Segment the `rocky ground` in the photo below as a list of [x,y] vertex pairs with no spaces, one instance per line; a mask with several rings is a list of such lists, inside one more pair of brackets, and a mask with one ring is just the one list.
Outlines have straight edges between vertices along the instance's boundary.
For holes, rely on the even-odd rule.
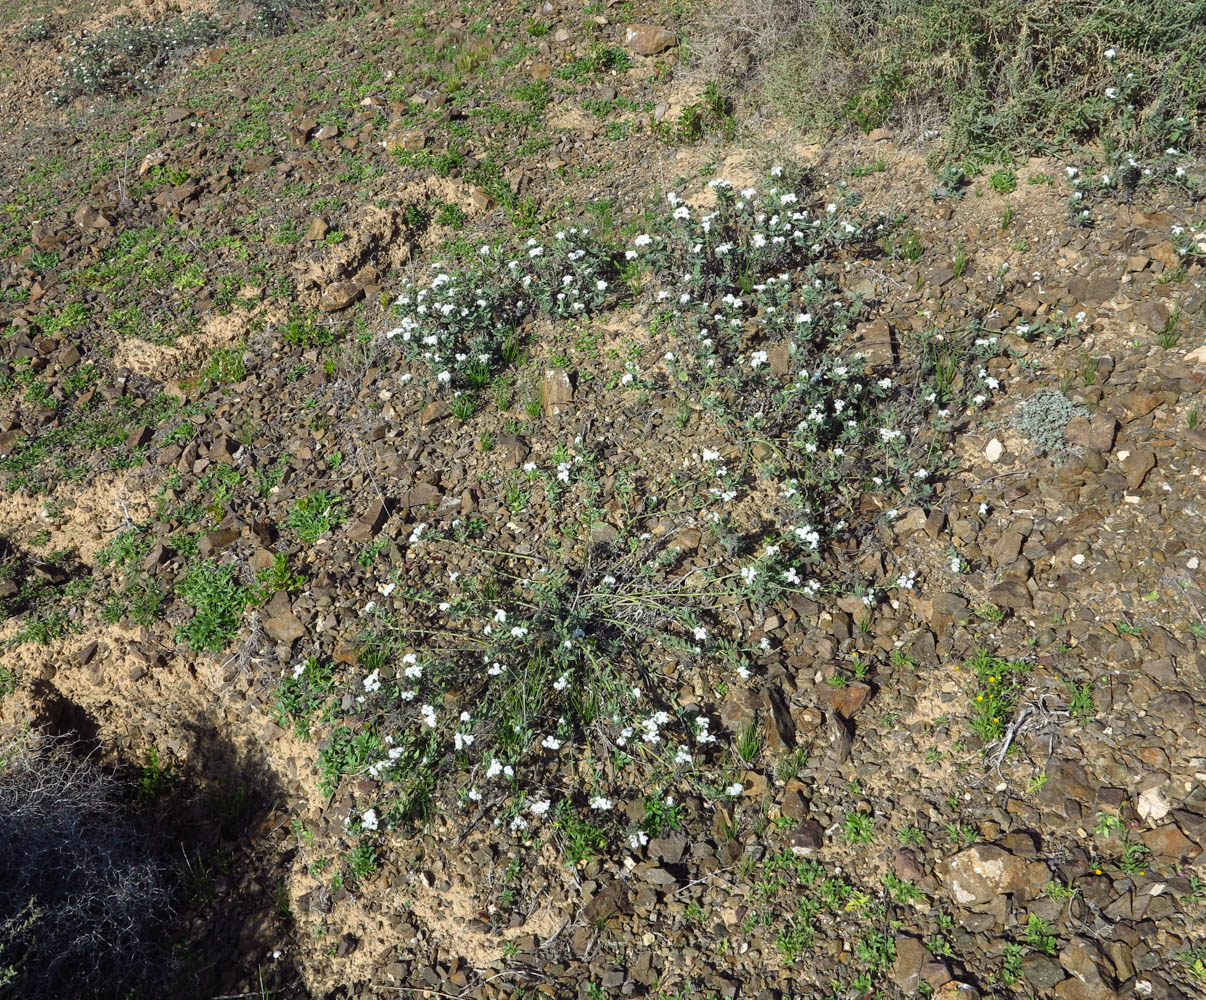
[[[107,91],[63,93],[75,31],[112,28],[113,5],[4,9],[0,258],[0,721],[77,735],[140,793],[134,820],[159,838],[177,901],[164,941],[177,996],[452,997],[1194,997],[1206,981],[1206,602],[1202,571],[1206,280],[1201,161],[1174,151],[1150,163],[1114,164],[1099,149],[953,174],[886,130],[816,145],[749,116],[689,58],[692,28],[683,11],[626,2],[589,5],[353,5],[279,13],[284,5],[181,4],[194,32],[143,89],[110,56],[90,64]],[[464,339],[425,346],[418,288]],[[123,13],[159,24],[173,11],[145,3]],[[722,235],[686,229],[711,212],[728,226]],[[79,995],[113,996],[118,986],[79,981]]]

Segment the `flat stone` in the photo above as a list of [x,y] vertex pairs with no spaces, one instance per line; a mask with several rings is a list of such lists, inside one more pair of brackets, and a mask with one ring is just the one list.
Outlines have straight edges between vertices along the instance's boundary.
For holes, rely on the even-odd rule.
[[220,552],[235,542],[240,536],[240,530],[232,527],[215,529],[203,535],[198,544],[198,551],[203,558],[207,558]]
[[441,399],[430,403],[426,406],[420,415],[420,423],[424,425],[430,424],[444,419],[451,415],[451,411],[447,403]]
[[294,613],[288,594],[284,591],[278,591],[265,609],[266,618],[263,624],[266,633],[277,642],[292,643],[306,634],[306,628]]
[[1118,424],[1114,417],[1102,413],[1091,417],[1073,417],[1065,427],[1065,439],[1072,445],[1101,452],[1109,452],[1113,446]]
[[1144,831],[1142,838],[1143,842],[1156,857],[1169,861],[1185,861],[1194,859],[1202,853],[1201,849],[1183,833],[1176,824],[1170,823],[1152,830]]
[[560,369],[549,369],[545,371],[542,386],[542,403],[545,414],[549,416],[555,416],[560,413],[572,403],[573,395],[573,387],[568,373]]
[[852,718],[868,700],[872,689],[868,684],[860,681],[849,681],[844,686],[836,688],[827,684],[818,687],[817,692],[818,701],[822,706],[836,711],[848,719]]
[[788,837],[789,847],[793,853],[798,855],[821,849],[824,843],[823,830],[819,822],[813,819],[808,819],[799,824]]
[[330,313],[342,310],[351,305],[363,292],[362,286],[353,281],[345,280],[329,284],[324,288],[319,301],[319,307],[323,312]]
[[1141,448],[1130,453],[1122,463],[1123,470],[1126,476],[1127,485],[1130,490],[1136,490],[1142,485],[1148,474],[1156,464],[1156,455],[1153,449],[1147,448]]
[[662,27],[646,23],[635,23],[627,26],[625,33],[625,43],[630,50],[640,55],[653,56],[677,45],[677,39],[674,33]]
[[665,864],[678,864],[686,851],[687,841],[685,835],[680,832],[674,832],[664,837],[652,838],[647,846],[649,855]]
[[427,507],[439,503],[442,496],[437,487],[428,483],[417,483],[405,492],[400,502],[401,506],[406,508]]
[[895,939],[896,959],[889,974],[891,979],[901,990],[911,993],[917,990],[921,981],[921,970],[931,956],[923,944],[915,938],[904,935],[897,935]]
[[384,501],[378,500],[370,508],[362,519],[351,526],[348,531],[348,535],[351,540],[361,542],[368,541],[378,533],[387,521],[389,516],[388,508]]
[[952,893],[957,903],[962,906],[976,906],[988,903],[999,895],[1018,891],[1025,884],[1026,862],[992,843],[973,846],[940,863],[935,870],[940,880]]

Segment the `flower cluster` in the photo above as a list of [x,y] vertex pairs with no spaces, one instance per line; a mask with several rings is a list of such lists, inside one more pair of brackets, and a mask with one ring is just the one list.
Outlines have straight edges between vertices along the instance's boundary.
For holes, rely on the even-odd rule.
[[551,241],[528,240],[517,247],[482,245],[473,264],[456,269],[435,265],[436,273],[424,287],[417,287],[408,280],[394,305],[399,324],[384,334],[387,340],[399,342],[410,360],[426,364],[437,384],[455,389],[484,387],[500,367],[514,360],[518,353],[520,325],[532,314],[566,318],[593,314],[609,299],[617,265],[608,249],[592,237],[589,230],[571,227],[557,232]]

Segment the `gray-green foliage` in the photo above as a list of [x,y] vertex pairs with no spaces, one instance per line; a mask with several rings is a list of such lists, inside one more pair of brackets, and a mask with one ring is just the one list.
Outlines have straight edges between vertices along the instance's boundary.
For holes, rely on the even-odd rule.
[[117,17],[99,31],[86,36],[76,44],[66,64],[64,80],[55,98],[62,103],[79,96],[106,94],[121,96],[150,88],[161,70],[179,53],[212,42],[219,34],[218,24],[203,13],[185,17],[177,14],[152,23],[140,23],[128,17]]
[[1032,396],[1018,408],[1013,418],[1014,428],[1044,453],[1061,454],[1066,450],[1065,429],[1069,421],[1078,416],[1084,416],[1088,413],[1084,408],[1072,403],[1061,393],[1051,390],[1042,390]]

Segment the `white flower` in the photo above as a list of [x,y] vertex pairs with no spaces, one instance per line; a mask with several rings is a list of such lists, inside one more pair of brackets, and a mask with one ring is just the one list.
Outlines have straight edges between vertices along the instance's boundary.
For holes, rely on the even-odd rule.
[[750,585],[758,575],[756,568],[752,566],[746,566],[741,569],[740,574],[743,581],[746,585]]
[[628,840],[631,848],[635,850],[648,844],[648,835],[643,831],[637,831],[629,835]]
[[544,748],[555,751],[560,749],[563,744],[561,740],[556,739],[555,737],[550,735],[543,739],[541,744]]
[[767,363],[768,359],[768,353],[765,351],[756,351],[751,354],[750,362],[750,366],[752,369],[756,369],[761,365]]
[[1111,48],[1106,50],[1104,54],[1105,58],[1111,60],[1115,58],[1117,54],[1115,48]]
[[647,234],[640,234],[633,241],[634,245],[640,247],[648,246],[652,242],[652,237]]
[[361,823],[362,829],[370,831],[378,830],[379,822],[378,814],[375,810],[371,808],[364,812],[361,818]]
[[610,811],[614,805],[613,801],[603,796],[595,796],[590,800],[589,805],[590,808],[597,811]]
[[694,627],[693,632],[694,638],[698,641],[702,641],[706,640],[708,634],[706,629],[703,625]]
[[496,759],[492,759],[486,771],[486,778],[489,779],[496,777],[503,771],[503,765]]
[[559,692],[565,689],[568,685],[568,674],[561,674],[553,685],[554,690]]
[[380,689],[381,683],[378,669],[375,670],[364,678],[363,685],[366,692],[374,692]]
[[1116,88],[1112,87],[1106,87],[1105,90],[1105,95],[1108,99],[1113,100],[1117,99],[1117,92]]
[[739,782],[735,782],[725,787],[725,792],[728,796],[733,797],[740,795],[744,792],[744,785]]
[[429,704],[424,704],[420,709],[419,714],[424,724],[429,728],[436,729],[437,721],[434,707]]
[[535,799],[529,803],[528,808],[530,813],[537,816],[541,816],[548,812],[551,804],[550,800],[546,799]]

